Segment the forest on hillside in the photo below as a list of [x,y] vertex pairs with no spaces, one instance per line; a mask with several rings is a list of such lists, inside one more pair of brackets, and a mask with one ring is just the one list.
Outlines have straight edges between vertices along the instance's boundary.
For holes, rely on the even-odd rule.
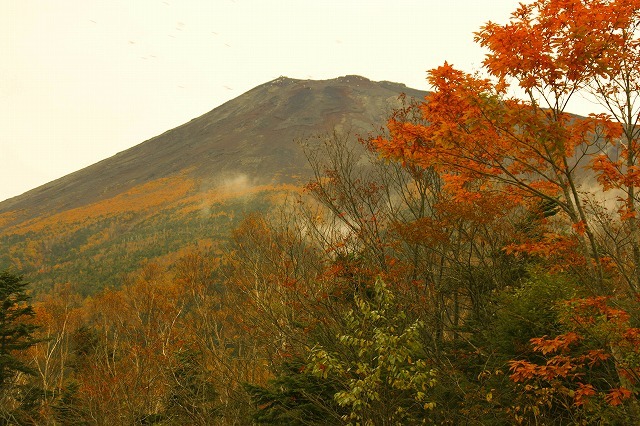
[[[34,301],[18,269],[0,273],[0,425],[253,425],[426,425],[631,425],[640,423],[640,220],[638,216],[640,108],[640,0],[539,0],[516,9],[507,25],[488,23],[476,33],[476,41],[488,50],[483,77],[458,70],[446,63],[427,74],[432,91],[423,102],[409,102],[394,112],[380,133],[351,144],[348,135],[331,134],[309,141],[305,151],[315,176],[302,191],[264,211],[247,214],[231,233],[229,243],[212,251],[194,248],[167,266],[150,262],[123,277],[121,284],[85,297],[62,283]],[[569,113],[571,98],[586,93],[606,108],[609,113],[578,117]],[[517,88],[526,100],[510,95]]]

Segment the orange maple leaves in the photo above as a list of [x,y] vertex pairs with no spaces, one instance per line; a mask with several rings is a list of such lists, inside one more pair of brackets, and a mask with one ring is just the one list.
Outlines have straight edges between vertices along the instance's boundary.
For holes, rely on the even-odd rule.
[[490,50],[483,63],[491,74],[503,78],[517,78],[519,86],[527,90],[545,87],[551,89],[555,95],[570,95],[585,85],[596,75],[613,78],[616,70],[620,70],[636,62],[640,51],[637,43],[632,43],[634,30],[639,18],[640,4],[639,0],[610,1],[600,0],[539,0],[530,4],[522,5],[512,14],[511,22],[507,25],[499,25],[489,22],[476,33],[476,41]]
[[[514,360],[509,362],[512,382],[523,383],[537,382],[540,387],[548,387],[560,395],[570,398],[575,406],[583,406],[593,397],[601,397],[608,405],[617,406],[633,396],[635,386],[639,380],[640,366],[635,360],[640,353],[640,329],[630,326],[630,314],[624,310],[611,306],[611,298],[602,296],[590,298],[570,300],[565,303],[566,311],[563,322],[573,330],[550,339],[546,336],[530,339],[534,351],[547,359],[541,364],[525,360]],[[607,363],[614,365],[621,384],[606,388],[589,382],[589,372]],[[601,347],[589,347],[588,339],[592,346],[594,338]]]

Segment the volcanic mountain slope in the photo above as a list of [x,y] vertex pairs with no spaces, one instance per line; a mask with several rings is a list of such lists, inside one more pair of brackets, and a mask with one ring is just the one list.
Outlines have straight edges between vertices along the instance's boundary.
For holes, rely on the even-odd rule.
[[426,93],[392,82],[374,82],[360,76],[346,76],[324,81],[299,80],[282,77],[257,87],[201,116],[112,157],[23,194],[0,203],[0,242],[5,249],[0,255],[0,268],[10,266],[25,272],[38,288],[47,288],[56,283],[71,281],[87,292],[106,285],[117,284],[120,274],[137,268],[142,261],[170,256],[190,244],[215,245],[242,214],[253,209],[265,208],[274,198],[294,187],[311,172],[297,140],[333,131],[365,134],[383,124],[393,108],[399,106],[398,96],[402,93],[420,100]]
[[263,183],[276,183],[290,181],[291,176],[299,175],[306,168],[304,156],[293,140],[333,130],[371,131],[374,126],[383,123],[392,108],[397,105],[397,96],[402,92],[411,97],[422,98],[425,94],[400,84],[385,82],[373,82],[358,76],[348,76],[335,79],[321,81],[299,80],[282,77],[257,87],[201,116],[112,157],[16,197],[0,203],[0,213],[19,210],[32,217],[89,204],[118,195],[134,187],[159,179],[184,173],[199,180],[214,181],[219,177],[245,175],[252,181],[257,179]]

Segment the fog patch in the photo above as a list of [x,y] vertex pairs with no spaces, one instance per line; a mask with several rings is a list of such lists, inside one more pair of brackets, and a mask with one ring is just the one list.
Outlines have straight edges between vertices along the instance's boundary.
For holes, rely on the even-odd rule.
[[207,179],[200,184],[200,192],[202,195],[200,213],[202,217],[209,217],[211,214],[220,212],[220,206],[216,206],[216,210],[213,211],[212,206],[225,202],[231,199],[236,200],[240,200],[246,203],[254,197],[252,190],[258,186],[256,181],[243,173],[226,173]]
[[241,192],[245,191],[249,189],[253,186],[249,181],[249,177],[245,174],[239,174],[235,176],[231,176],[221,179],[218,187],[221,191],[226,192],[234,193]]

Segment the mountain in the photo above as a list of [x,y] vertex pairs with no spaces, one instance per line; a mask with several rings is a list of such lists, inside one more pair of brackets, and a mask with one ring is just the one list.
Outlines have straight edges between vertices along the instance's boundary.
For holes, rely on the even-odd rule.
[[393,108],[399,106],[398,96],[402,93],[420,100],[426,93],[392,82],[375,82],[359,76],[346,76],[329,80],[300,80],[282,77],[261,85],[193,120],[102,161],[13,198],[0,202],[0,242],[7,250],[0,254],[0,268],[11,266],[25,272],[38,288],[47,288],[53,284],[67,281],[76,283],[88,293],[106,285],[116,285],[120,275],[136,268],[147,259],[165,258],[193,244],[215,247],[238,218],[250,210],[264,208],[276,197],[294,188],[306,179],[310,171],[298,140],[334,131],[354,134],[366,134],[383,124]]

